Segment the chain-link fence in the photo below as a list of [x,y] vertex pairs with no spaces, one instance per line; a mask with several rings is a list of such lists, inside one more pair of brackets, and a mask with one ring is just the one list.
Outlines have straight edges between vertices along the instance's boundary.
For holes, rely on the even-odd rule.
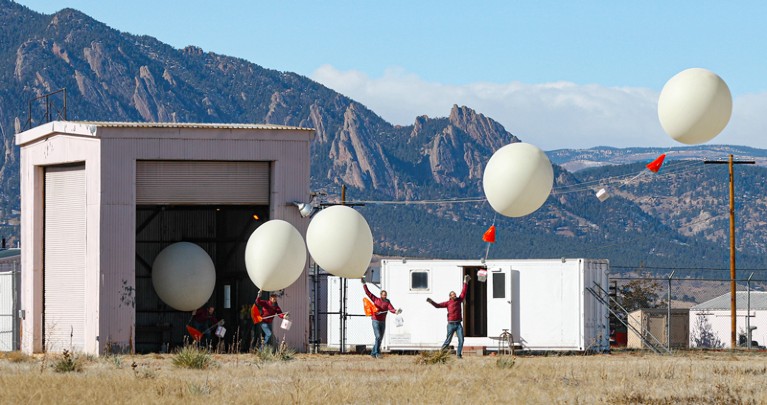
[[19,316],[20,294],[20,263],[17,257],[0,261],[0,351],[10,351],[19,350],[20,343],[19,340],[20,320]]
[[[732,347],[761,348],[767,344],[767,270],[739,270],[732,281],[728,271],[691,269],[655,269],[651,272],[632,272],[610,277],[611,333],[614,345],[632,348],[646,348],[655,344],[670,349],[697,348],[728,348]],[[733,300],[731,291],[734,287],[735,292]]]
[[[361,280],[341,278],[325,272],[313,265],[310,269],[309,279],[311,295],[310,318],[310,351],[315,353],[324,351],[345,353],[350,352],[362,352],[371,348],[374,342],[374,336],[370,318],[365,315],[362,300],[366,296],[363,289]],[[368,273],[367,277],[369,290],[376,295],[380,295],[380,285],[378,268],[372,268]]]
[[[643,348],[661,347],[665,350],[696,348],[730,348],[733,343],[733,329],[735,346],[754,349],[767,347],[767,270],[739,270],[734,282],[729,279],[729,271],[698,269],[657,269],[625,272],[619,274],[613,273],[609,280],[611,341],[614,347]],[[370,319],[364,315],[362,300],[365,296],[360,280],[335,277],[317,268],[311,268],[309,277],[312,293],[310,347],[312,352],[360,352],[370,348],[374,340]],[[379,269],[373,268],[368,276],[368,286],[373,294],[380,294]],[[736,292],[733,303],[730,292],[733,284]],[[734,324],[732,315],[733,307],[735,311]]]

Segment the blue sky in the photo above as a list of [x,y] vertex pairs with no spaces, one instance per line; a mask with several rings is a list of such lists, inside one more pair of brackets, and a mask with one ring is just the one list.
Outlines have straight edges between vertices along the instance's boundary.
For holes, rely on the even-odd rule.
[[67,7],[75,8],[120,31],[151,36],[178,48],[193,44],[211,52],[241,57],[267,68],[303,74],[362,103],[394,124],[411,125],[417,115],[446,116],[453,104],[466,105],[502,123],[510,132],[545,149],[604,146],[679,146],[662,131],[657,116],[657,97],[665,82],[675,74],[689,67],[704,67],[722,76],[734,95],[733,116],[724,132],[709,143],[736,144],[767,148],[767,11],[767,2],[669,1],[624,2],[484,1],[473,3],[450,1],[393,1],[383,2],[337,1],[165,1],[23,0],[18,2],[46,15]]

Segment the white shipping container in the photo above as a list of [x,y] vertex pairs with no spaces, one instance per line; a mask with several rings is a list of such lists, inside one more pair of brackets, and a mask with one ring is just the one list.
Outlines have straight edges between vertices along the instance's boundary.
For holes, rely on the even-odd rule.
[[[463,308],[464,347],[483,347],[490,350],[499,349],[499,336],[506,331],[511,333],[516,347],[530,351],[593,351],[600,352],[609,350],[609,328],[608,309],[586,290],[596,284],[606,291],[608,287],[609,262],[605,259],[557,259],[515,260],[492,260],[484,263],[479,260],[381,260],[381,287],[386,290],[394,307],[403,309],[404,326],[395,327],[393,316],[388,317],[383,349],[387,351],[421,350],[438,349],[445,339],[447,320],[446,309],[433,308],[425,299],[430,298],[437,302],[447,301],[450,290],[460,294],[464,275],[471,275],[471,279]],[[487,268],[487,282],[478,282],[477,271]],[[453,337],[452,346],[457,345],[457,337]]]

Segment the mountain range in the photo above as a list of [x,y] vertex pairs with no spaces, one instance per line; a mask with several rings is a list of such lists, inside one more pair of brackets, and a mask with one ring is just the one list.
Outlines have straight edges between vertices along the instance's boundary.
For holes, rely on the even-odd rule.
[[[14,146],[14,134],[45,121],[42,99],[29,101],[66,87],[66,118],[70,120],[106,121],[267,123],[316,128],[311,150],[311,189],[338,201],[341,185],[346,186],[348,199],[366,202],[359,209],[373,228],[377,254],[393,256],[499,258],[585,256],[611,259],[617,269],[653,266],[696,268],[727,268],[727,175],[722,165],[704,166],[701,159],[720,159],[731,153],[760,163],[752,167],[737,167],[739,263],[752,268],[767,268],[764,197],[767,151],[744,147],[720,145],[677,148],[601,148],[547,151],[555,167],[555,187],[546,204],[532,215],[514,219],[497,216],[486,203],[452,201],[483,196],[481,178],[484,164],[496,149],[520,140],[496,121],[465,106],[454,105],[445,117],[416,116],[411,126],[392,125],[360,103],[300,75],[269,69],[239,58],[207,52],[193,45],[179,50],[152,38],[119,32],[74,9],[64,9],[52,15],[39,14],[9,0],[0,0],[0,191],[0,231],[13,242],[18,239],[19,175],[18,147]],[[644,164],[662,152],[668,152],[668,161],[657,175],[643,174]],[[482,231],[495,222],[499,240],[488,250],[481,240]],[[54,119],[64,118],[62,93],[49,97]],[[606,186],[612,197],[601,203],[593,193]]]

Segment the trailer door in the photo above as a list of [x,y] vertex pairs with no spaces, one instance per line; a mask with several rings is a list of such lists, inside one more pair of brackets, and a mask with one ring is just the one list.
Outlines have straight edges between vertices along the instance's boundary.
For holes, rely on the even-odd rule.
[[487,290],[487,337],[498,337],[505,331],[512,332],[512,312],[512,272],[510,267],[488,267]]

